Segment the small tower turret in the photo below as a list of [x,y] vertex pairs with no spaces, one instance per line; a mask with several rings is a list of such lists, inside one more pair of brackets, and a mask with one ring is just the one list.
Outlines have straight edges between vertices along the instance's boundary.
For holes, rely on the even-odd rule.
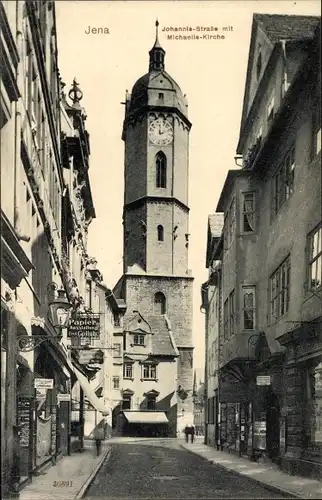
[[155,24],[156,28],[156,37],[155,42],[153,47],[150,51],[149,53],[150,57],[149,68],[149,72],[154,71],[160,71],[164,70],[165,66],[164,65],[165,52],[164,50],[161,46],[158,37],[158,29],[159,23],[157,19]]

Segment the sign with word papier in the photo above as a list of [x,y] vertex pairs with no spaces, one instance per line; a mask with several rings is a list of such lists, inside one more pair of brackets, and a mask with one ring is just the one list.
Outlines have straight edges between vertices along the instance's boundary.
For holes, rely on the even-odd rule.
[[34,381],[34,387],[37,389],[43,390],[44,389],[53,389],[53,379],[41,378],[35,378]]
[[69,327],[68,328],[68,337],[75,337],[84,338],[99,339],[100,335],[100,316],[96,314],[79,314],[71,318]]

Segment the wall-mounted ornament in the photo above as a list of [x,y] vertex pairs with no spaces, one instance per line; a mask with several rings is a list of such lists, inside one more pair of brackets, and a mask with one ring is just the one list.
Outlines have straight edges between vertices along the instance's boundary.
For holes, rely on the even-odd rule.
[[188,398],[188,391],[184,389],[185,388],[181,385],[179,385],[177,389],[177,394],[179,398],[183,401]]

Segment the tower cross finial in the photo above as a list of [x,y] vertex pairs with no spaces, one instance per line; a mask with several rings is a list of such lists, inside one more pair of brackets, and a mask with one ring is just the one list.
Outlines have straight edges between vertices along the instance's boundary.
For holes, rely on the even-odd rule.
[[157,18],[155,23],[156,29],[156,42],[158,42],[158,32],[159,22]]

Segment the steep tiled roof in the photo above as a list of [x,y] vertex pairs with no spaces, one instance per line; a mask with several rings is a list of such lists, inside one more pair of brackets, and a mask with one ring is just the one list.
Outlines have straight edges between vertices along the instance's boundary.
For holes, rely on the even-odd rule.
[[267,14],[254,14],[254,20],[258,22],[269,38],[274,43],[275,43],[281,40],[299,40],[313,38],[315,29],[321,18],[316,16],[273,15]]
[[144,317],[151,326],[152,334],[152,355],[171,355],[175,356],[176,352],[173,345],[171,341],[169,332],[168,325],[164,316],[160,315],[150,315]]

